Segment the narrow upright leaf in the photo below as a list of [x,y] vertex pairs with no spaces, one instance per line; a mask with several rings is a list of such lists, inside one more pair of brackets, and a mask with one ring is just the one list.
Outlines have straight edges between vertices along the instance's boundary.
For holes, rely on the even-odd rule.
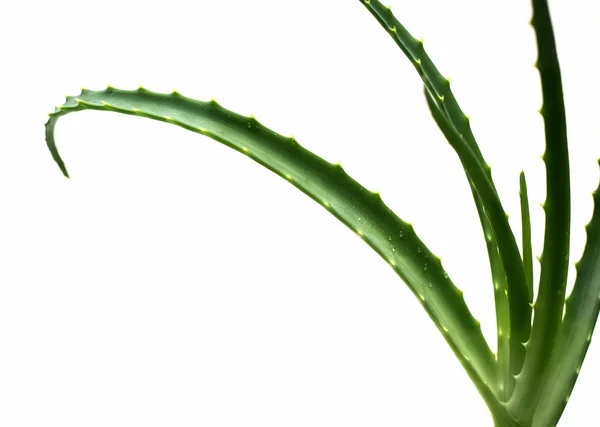
[[[519,298],[527,288],[526,280],[522,277],[525,273],[514,272],[507,274],[505,265],[498,251],[498,242],[483,204],[470,178],[469,182],[485,239],[493,282],[497,319],[498,355],[498,387],[502,390],[501,397],[505,401],[511,392],[514,383],[512,375],[518,373],[522,368],[525,352],[522,344],[529,338],[531,321],[531,308],[528,302]],[[388,33],[411,62],[421,77],[427,93],[431,94],[431,98],[427,98],[430,108],[436,107],[446,118],[469,147],[479,165],[485,172],[494,191],[496,191],[491,174],[491,169],[485,161],[471,130],[469,118],[463,113],[450,88],[450,82],[438,70],[425,50],[422,41],[414,38],[398,20],[391,11],[377,0],[360,0]],[[518,264],[513,261],[510,268],[523,269],[522,265]],[[513,282],[510,287],[507,283],[509,276]],[[512,344],[509,343],[509,337],[513,337]],[[513,310],[519,311],[513,314]]]
[[515,391],[511,399],[511,410],[524,420],[529,421],[533,415],[538,396],[541,390],[542,376],[550,360],[562,319],[569,261],[570,225],[570,185],[566,119],[561,74],[550,14],[546,0],[532,0],[533,11],[532,24],[535,31],[538,53],[537,67],[540,73],[543,101],[543,105],[540,111],[544,120],[546,148],[543,158],[546,166],[546,199],[544,206],[546,216],[539,289],[535,304],[535,313],[530,340],[527,345],[527,357],[522,371],[517,380]]
[[[552,358],[552,362],[543,375],[543,382],[540,388],[541,396],[534,415],[533,426],[540,427],[555,425],[558,421],[567,403],[581,369],[586,354],[589,347],[600,309],[600,183],[594,194],[594,209],[592,218],[586,227],[587,240],[581,260],[575,264],[577,273],[573,289],[566,301],[563,323],[558,336],[556,346]],[[597,164],[600,168],[600,158]]]
[[522,257],[529,290],[529,302],[533,302],[533,261],[531,235],[530,208],[529,210],[528,194],[526,180],[523,170],[520,174],[520,201],[521,211],[522,233]]
[[510,316],[510,338],[511,350],[521,348],[521,339],[525,333],[529,331],[529,316],[530,310],[523,310],[521,302],[528,301],[527,288],[520,285],[526,281],[517,244],[501,204],[494,189],[480,164],[476,159],[474,154],[461,136],[436,106],[430,93],[426,91],[426,96],[431,113],[436,122],[448,141],[457,153],[466,172],[478,194],[480,196],[498,242],[498,250],[507,274],[508,294],[515,297],[509,298]]

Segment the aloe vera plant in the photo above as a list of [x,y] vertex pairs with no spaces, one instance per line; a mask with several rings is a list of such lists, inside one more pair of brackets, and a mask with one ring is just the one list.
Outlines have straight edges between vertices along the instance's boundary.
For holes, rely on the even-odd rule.
[[565,407],[589,345],[600,307],[600,190],[594,193],[594,213],[587,227],[587,243],[581,260],[576,264],[577,276],[572,293],[566,298],[566,285],[569,260],[570,206],[569,162],[565,114],[560,71],[547,0],[533,0],[533,24],[538,48],[538,62],[544,103],[540,112],[543,116],[546,136],[545,164],[547,197],[544,206],[546,218],[540,278],[535,301],[528,194],[525,174],[520,175],[522,229],[521,250],[509,223],[488,167],[472,133],[468,118],[459,107],[447,79],[443,77],[425,51],[422,41],[415,39],[386,7],[376,0],[360,0],[410,60],[423,82],[424,92],[432,117],[460,159],[469,182],[485,239],[493,281],[497,326],[497,353],[493,353],[465,302],[462,292],[455,286],[436,255],[432,253],[416,234],[412,226],[395,215],[384,203],[378,193],[371,192],[351,178],[339,164],[331,164],[302,147],[294,138],[285,137],[269,129],[252,117],[246,117],[226,109],[214,101],[204,102],[191,99],[176,92],[168,94],[155,93],[141,87],[137,90],[121,90],[111,87],[101,91],[83,90],[78,96],[71,96],[51,114],[46,126],[46,138],[51,154],[65,176],[69,174],[55,144],[54,131],[58,118],[72,112],[86,110],[109,111],[148,118],[173,124],[214,139],[253,159],[283,178],[320,204],[358,235],[382,257],[410,289],[436,325],[486,403],[497,426],[556,426]]

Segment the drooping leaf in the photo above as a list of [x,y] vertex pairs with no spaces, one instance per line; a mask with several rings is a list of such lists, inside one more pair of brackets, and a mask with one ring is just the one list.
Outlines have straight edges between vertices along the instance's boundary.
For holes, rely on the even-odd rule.
[[46,125],[46,139],[52,155],[64,174],[68,176],[67,169],[55,145],[54,130],[58,119],[63,115],[82,110],[100,110],[144,117],[173,124],[214,139],[249,157],[283,178],[313,199],[357,234],[387,262],[415,294],[452,349],[486,401],[493,406],[498,404],[490,388],[494,381],[494,357],[482,335],[479,323],[473,318],[466,305],[461,291],[456,288],[444,270],[439,259],[419,239],[411,225],[398,218],[384,203],[377,193],[370,192],[347,175],[340,165],[332,165],[300,146],[294,139],[285,137],[265,127],[253,118],[241,116],[222,107],[215,102],[201,102],[183,96],[177,93],[167,94],[154,93],[141,88],[135,91],[124,91],[109,87],[102,91],[83,90],[79,96],[67,98],[66,102],[52,113]]

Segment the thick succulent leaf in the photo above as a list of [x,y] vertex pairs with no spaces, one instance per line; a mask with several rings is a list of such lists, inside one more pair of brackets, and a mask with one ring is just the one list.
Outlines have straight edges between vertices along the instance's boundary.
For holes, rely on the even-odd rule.
[[[594,211],[591,220],[586,227],[587,240],[581,260],[575,264],[577,273],[573,289],[566,301],[563,323],[558,335],[557,342],[550,367],[543,376],[544,382],[541,388],[541,396],[534,417],[534,426],[541,427],[556,425],[566,405],[579,373],[591,340],[600,309],[600,184],[594,194]],[[600,168],[600,158],[597,162]]]
[[529,420],[533,413],[536,396],[541,390],[542,375],[549,360],[562,319],[569,261],[570,225],[570,186],[566,120],[560,68],[547,0],[532,0],[533,14],[531,22],[535,31],[538,50],[537,67],[540,73],[543,99],[543,105],[540,111],[544,120],[546,148],[543,158],[546,169],[546,199],[544,206],[546,216],[539,289],[534,308],[535,314],[530,340],[527,344],[527,356],[522,372],[519,376],[511,403],[512,409],[525,420]]
[[[516,333],[524,343],[529,337],[529,326],[531,322],[531,308],[527,302],[517,299],[523,292],[521,288],[526,287],[525,281],[514,283],[508,288],[504,264],[498,252],[498,243],[480,197],[469,180],[486,242],[491,271],[494,282],[494,293],[497,318],[498,358],[498,379],[502,397],[506,399],[512,390],[513,379],[512,375],[521,371],[525,353],[522,343],[511,347],[509,343],[510,329],[510,310],[519,310],[511,317],[520,318],[525,315],[529,317],[528,321],[522,323],[523,329]],[[409,59],[423,80],[427,93],[432,95],[430,100],[452,125],[471,149],[477,161],[488,177],[495,192],[495,187],[491,177],[491,169],[484,159],[471,130],[469,119],[460,108],[450,88],[450,82],[438,70],[425,50],[422,41],[414,38],[394,16],[389,8],[384,6],[377,0],[360,0],[386,30]],[[515,291],[515,295],[511,295],[511,289]],[[513,302],[509,307],[509,298]]]
[[471,130],[469,118],[463,113],[450,88],[450,81],[439,72],[424,48],[423,41],[413,37],[392,13],[391,8],[383,6],[378,0],[359,0],[376,19],[388,33],[411,62],[421,77],[428,92],[432,94],[432,99],[435,104],[463,137],[475,155],[477,160],[485,170],[486,175],[491,178],[491,170],[482,155]]
[[[519,345],[515,348],[510,346],[510,309],[508,297],[508,289],[505,270],[498,249],[497,243],[491,225],[483,207],[482,201],[473,184],[469,181],[481,223],[489,259],[491,276],[493,280],[497,331],[497,394],[499,399],[506,402],[509,398],[514,386],[513,370],[519,367],[524,356],[524,348]],[[513,353],[521,350],[520,356],[511,363],[511,349]]]
[[444,112],[448,119],[470,146],[476,157],[486,171],[487,175],[491,177],[491,170],[485,162],[471,130],[468,116],[463,113],[450,88],[450,81],[441,74],[430,58],[424,48],[423,41],[413,37],[393,14],[390,8],[384,6],[377,0],[359,0],[377,20],[393,39],[413,65],[421,77],[427,90],[433,95],[433,100],[440,110]]
[[529,302],[533,302],[533,261],[531,235],[531,228],[530,213],[526,180],[523,170],[520,175],[520,201],[521,211],[522,233],[522,257],[529,290]]
[[242,116],[223,108],[215,102],[202,102],[187,98],[177,93],[167,94],[154,93],[141,88],[136,91],[124,91],[110,88],[102,91],[83,90],[79,96],[67,98],[66,102],[53,113],[46,125],[46,139],[52,155],[64,174],[68,176],[66,168],[56,148],[54,137],[54,128],[59,117],[72,112],[89,109],[115,112],[149,118],[173,124],[210,137],[249,157],[285,179],[313,199],[357,234],[385,260],[411,289],[440,331],[483,396],[493,402],[494,358],[481,332],[480,324],[470,314],[460,290],[456,288],[442,267],[440,259],[431,253],[415,233],[411,225],[398,218],[384,203],[377,193],[370,192],[347,175],[340,165],[331,164],[300,146],[293,138],[288,138],[268,129],[254,119]]
[[514,294],[515,298],[509,298],[510,316],[510,347],[516,349],[522,347],[521,342],[525,341],[529,333],[531,307],[527,304],[528,310],[524,310],[521,301],[528,301],[527,288],[521,285],[526,281],[518,247],[497,194],[483,168],[466,142],[437,107],[430,92],[426,92],[427,102],[433,117],[448,141],[452,146],[457,154],[466,172],[471,183],[476,190],[486,210],[493,231],[498,243],[498,252],[505,268],[509,296]]

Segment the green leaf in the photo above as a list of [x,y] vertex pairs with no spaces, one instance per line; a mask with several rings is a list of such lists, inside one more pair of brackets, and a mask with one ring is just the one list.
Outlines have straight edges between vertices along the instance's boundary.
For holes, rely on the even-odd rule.
[[[493,280],[497,325],[498,353],[498,387],[502,390],[500,397],[506,401],[512,391],[514,382],[513,375],[521,370],[525,354],[523,343],[529,338],[531,319],[531,308],[528,302],[519,298],[528,287],[522,273],[509,274],[513,283],[508,287],[504,262],[498,252],[498,242],[487,214],[479,195],[469,180],[484,236]],[[423,80],[426,90],[431,96],[428,100],[429,107],[437,109],[448,120],[471,150],[477,162],[488,178],[494,191],[496,191],[491,175],[491,169],[485,161],[471,130],[469,119],[462,111],[450,88],[450,83],[438,70],[425,50],[422,41],[414,38],[394,16],[389,8],[385,7],[377,0],[360,0],[387,31],[411,62]],[[523,269],[512,259],[511,264],[514,268]],[[509,337],[513,337],[514,344],[509,344]]]
[[149,118],[173,124],[210,137],[249,157],[285,179],[313,199],[357,234],[385,260],[411,289],[440,331],[483,396],[493,405],[495,400],[490,388],[494,380],[494,357],[482,335],[479,323],[473,318],[466,305],[461,291],[456,288],[442,267],[440,259],[431,253],[415,233],[413,227],[396,216],[384,203],[377,193],[370,192],[347,175],[340,165],[331,164],[300,146],[294,139],[285,137],[265,127],[253,118],[241,116],[222,107],[215,102],[201,102],[183,96],[177,93],[167,94],[154,93],[141,88],[136,91],[124,91],[108,87],[105,91],[83,90],[80,96],[67,98],[65,104],[52,113],[46,125],[46,136],[49,149],[64,174],[68,173],[55,145],[54,130],[57,120],[62,116],[72,112],[89,109],[115,112]]
[[562,319],[568,270],[570,234],[570,185],[566,119],[560,68],[550,15],[546,0],[532,0],[533,14],[531,22],[535,31],[538,53],[537,67],[540,73],[543,99],[543,106],[540,111],[544,120],[546,150],[543,157],[546,168],[546,199],[544,206],[546,217],[545,224],[544,245],[541,260],[540,282],[535,307],[535,315],[530,339],[527,345],[527,356],[510,402],[511,410],[521,418],[527,421],[532,417],[538,394],[541,390],[542,376],[551,357],[557,335]]
[[529,302],[533,302],[533,261],[531,235],[530,208],[529,210],[528,194],[526,180],[523,170],[520,174],[520,201],[521,211],[522,233],[522,248],[523,252],[522,257],[527,280],[529,293]]
[[385,7],[377,0],[359,0],[388,33],[411,62],[421,77],[426,88],[433,96],[433,100],[436,105],[446,116],[470,146],[476,158],[486,170],[486,174],[491,178],[491,172],[480,151],[471,130],[469,118],[463,112],[457,102],[450,88],[450,81],[441,74],[430,58],[424,48],[423,41],[414,38],[396,18],[389,7]]
[[440,129],[457,154],[465,170],[472,185],[476,190],[484,206],[498,244],[498,251],[506,272],[508,289],[508,294],[516,297],[509,298],[510,316],[510,334],[509,338],[511,351],[522,348],[521,341],[529,331],[530,321],[529,315],[531,310],[527,303],[528,310],[524,310],[521,302],[528,300],[527,288],[521,285],[526,281],[517,244],[499,199],[485,170],[477,160],[475,155],[466,142],[435,104],[432,94],[426,91],[426,97],[430,111]]
[[[594,211],[591,220],[586,227],[587,240],[581,260],[575,264],[577,275],[572,292],[566,300],[564,319],[557,340],[556,348],[553,353],[552,360],[543,377],[544,381],[540,389],[541,396],[534,415],[534,426],[539,427],[555,425],[558,421],[566,405],[582,366],[597,320],[600,309],[600,183],[594,194]],[[598,164],[600,168],[600,158]]]

